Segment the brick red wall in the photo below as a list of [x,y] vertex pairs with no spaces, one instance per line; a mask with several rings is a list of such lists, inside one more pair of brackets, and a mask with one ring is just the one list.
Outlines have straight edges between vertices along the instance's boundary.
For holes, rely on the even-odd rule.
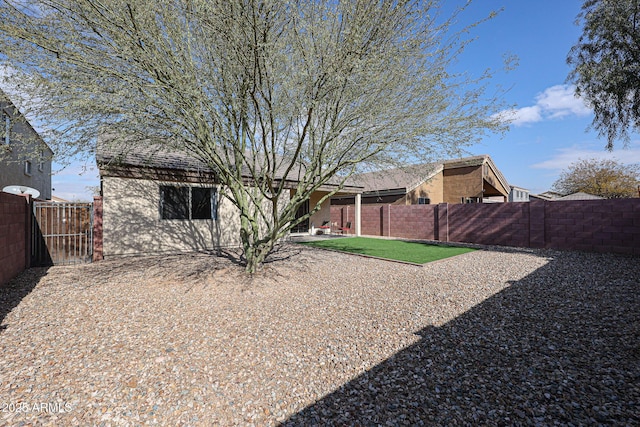
[[332,224],[334,223],[338,225],[338,227],[346,227],[347,222],[351,222],[351,228],[349,234],[355,233],[355,207],[351,205],[340,206],[338,205],[332,205],[330,208],[330,220]]
[[[361,231],[362,235],[385,236],[435,240],[435,213],[438,205],[362,205],[361,218]],[[344,227],[348,221],[352,223],[351,233],[355,233],[355,209],[354,205],[340,206],[333,205],[331,209],[331,222]]]
[[[640,198],[628,199],[550,202],[537,200],[526,203],[455,204],[396,206],[392,205],[376,206],[362,205],[362,222],[361,231],[363,235],[446,241],[493,245],[621,253],[640,255]],[[331,221],[340,223],[348,206],[332,206]],[[355,207],[349,206],[349,220],[354,224]]]
[[640,255],[640,199],[570,201],[559,203],[546,203],[545,208],[545,235],[546,247],[601,252],[609,252],[633,254]]
[[104,259],[103,252],[103,201],[102,196],[94,196],[93,207],[93,254],[92,261],[95,262]]
[[[390,220],[384,225],[390,229],[388,231],[390,236],[412,239],[418,239],[435,240],[435,218],[437,205],[406,205],[404,206],[392,206]],[[388,214],[388,209],[385,209],[385,214]]]
[[30,261],[30,249],[28,245],[30,230],[30,203],[27,197],[0,192],[0,286],[5,284],[24,270],[29,267]]
[[448,206],[449,214],[448,218],[449,236],[449,241],[494,245],[525,247],[529,247],[529,203],[524,202],[520,203],[478,204],[457,204]]
[[367,235],[387,236],[388,234],[388,216],[385,215],[385,208],[388,213],[388,206],[367,206],[361,205],[361,217],[362,221],[361,228],[361,233]]

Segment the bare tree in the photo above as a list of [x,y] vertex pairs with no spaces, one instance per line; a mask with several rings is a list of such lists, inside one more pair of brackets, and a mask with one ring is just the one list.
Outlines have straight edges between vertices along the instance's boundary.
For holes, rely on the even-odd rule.
[[606,198],[625,198],[638,197],[640,188],[640,166],[636,164],[625,165],[615,160],[592,158],[594,159],[581,159],[571,164],[566,170],[562,172],[559,178],[553,185],[553,189],[565,195],[580,192],[584,192]]
[[[444,151],[451,153],[477,141],[486,130],[503,130],[503,124],[491,116],[502,107],[493,97],[485,98],[487,73],[475,79],[447,71],[469,41],[462,38],[468,27],[457,33],[450,31],[459,11],[447,18],[440,15],[437,1],[283,0],[3,0],[0,7],[0,52],[7,65],[23,74],[24,88],[37,89],[39,116],[48,119],[55,141],[64,141],[67,147],[56,147],[57,152],[92,152],[99,128],[107,128],[131,146],[151,139],[168,149],[183,152],[208,164],[218,175],[240,213],[241,238],[249,272],[254,272],[281,237],[295,224],[295,211],[316,189],[333,179],[337,192],[354,170],[389,163],[401,164]],[[292,198],[285,183],[296,182]]]

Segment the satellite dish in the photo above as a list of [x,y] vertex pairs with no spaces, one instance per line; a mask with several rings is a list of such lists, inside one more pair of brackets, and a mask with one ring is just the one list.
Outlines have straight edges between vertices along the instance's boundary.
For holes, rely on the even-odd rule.
[[9,193],[18,195],[29,194],[34,198],[38,198],[40,196],[40,192],[36,189],[27,186],[15,185],[11,185],[4,187],[2,191]]

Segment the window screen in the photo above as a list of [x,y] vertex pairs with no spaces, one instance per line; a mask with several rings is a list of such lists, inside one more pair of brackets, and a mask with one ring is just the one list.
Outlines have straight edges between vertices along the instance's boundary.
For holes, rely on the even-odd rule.
[[192,212],[192,219],[212,219],[212,188],[192,187],[192,198],[191,202]]
[[161,219],[188,219],[189,217],[188,207],[189,193],[189,187],[161,186]]
[[160,189],[161,196],[160,209],[160,215],[162,219],[217,219],[216,188],[195,187],[161,186]]

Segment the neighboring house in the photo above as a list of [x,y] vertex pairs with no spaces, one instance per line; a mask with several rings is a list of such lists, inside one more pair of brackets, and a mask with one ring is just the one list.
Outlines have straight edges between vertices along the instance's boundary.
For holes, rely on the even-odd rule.
[[0,190],[6,186],[13,185],[32,187],[40,192],[40,199],[51,199],[52,192],[51,183],[51,161],[53,152],[4,93],[0,89]]
[[549,191],[536,195],[531,195],[531,199],[535,199],[549,201],[560,201],[583,200],[599,200],[605,198],[598,196],[583,192],[578,192],[563,196],[559,193]]
[[[224,196],[228,190],[220,184],[212,170],[203,163],[182,153],[172,153],[147,147],[121,152],[99,142],[96,151],[96,159],[100,173],[103,210],[103,252],[105,257],[127,255],[205,251],[223,247],[237,247],[241,244],[239,236],[240,218],[236,207]],[[309,232],[313,222],[317,226],[330,219],[330,202],[327,198],[320,210],[295,231]],[[309,213],[309,208],[335,187],[327,186],[320,188],[299,210],[298,215]],[[361,188],[349,186],[342,193],[359,193]],[[297,182],[291,181],[286,183],[292,195]]]
[[[496,201],[505,202],[509,194],[510,188],[502,173],[498,170],[493,161],[488,155],[482,155],[445,161],[441,163],[417,165],[401,168],[363,174],[353,177],[353,182],[363,186],[362,204],[382,204],[405,205],[448,203],[452,204],[467,203],[480,203],[484,201]],[[337,197],[331,200],[333,205],[354,204],[354,197]]]
[[52,196],[51,198],[51,202],[60,203],[70,203],[70,201],[56,196]]
[[535,195],[531,194],[529,199],[533,199],[549,201],[557,199],[563,196],[562,195],[562,194],[552,191],[548,191]]
[[520,187],[511,185],[508,200],[510,202],[530,202],[530,190]]
[[577,192],[571,194],[554,199],[554,201],[559,201],[580,200],[600,200],[605,198],[598,196],[583,192]]

